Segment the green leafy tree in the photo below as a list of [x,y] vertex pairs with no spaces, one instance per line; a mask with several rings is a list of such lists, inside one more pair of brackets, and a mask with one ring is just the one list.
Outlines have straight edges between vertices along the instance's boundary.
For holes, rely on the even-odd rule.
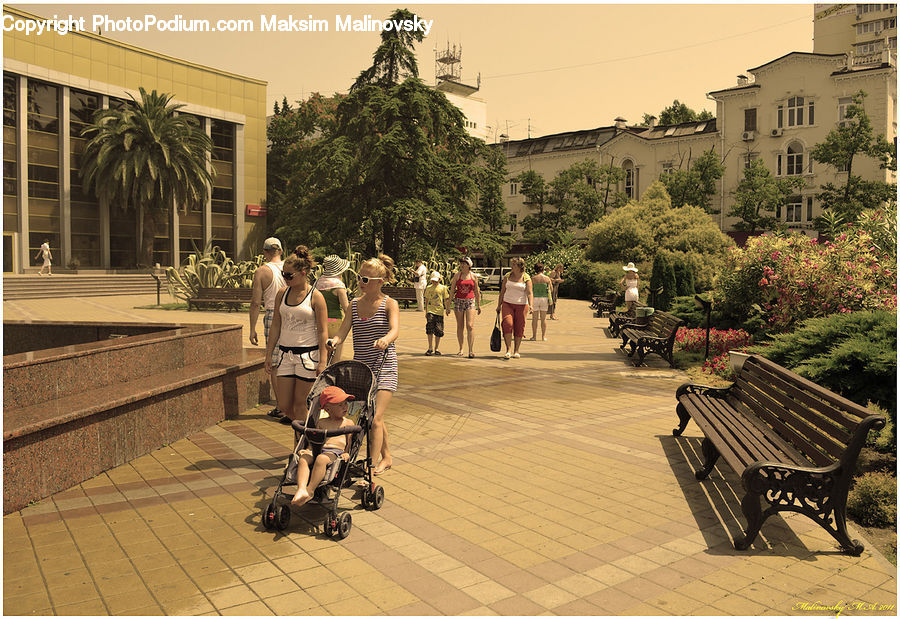
[[[351,93],[367,85],[379,85],[385,87],[390,87],[399,83],[406,77],[418,78],[418,72],[417,61],[413,50],[414,44],[423,41],[424,33],[419,30],[410,31],[398,30],[384,30],[381,34],[381,44],[374,53],[372,66],[362,71],[351,89]],[[389,18],[390,21],[414,20],[416,16],[407,9],[396,9]]]
[[187,209],[205,204],[213,180],[207,166],[213,143],[193,117],[176,113],[184,106],[170,103],[174,95],[149,92],[140,87],[140,98],[118,109],[105,109],[97,112],[92,123],[81,134],[87,139],[82,157],[81,174],[83,186],[101,201],[128,210],[133,209],[142,214],[142,228],[139,264],[153,265],[153,243],[159,225],[166,223],[170,208]]
[[[483,164],[482,142],[466,134],[463,114],[441,93],[417,78],[412,45],[418,38],[412,34],[385,30],[372,67],[362,73],[350,93],[337,104],[333,126],[323,127],[321,136],[302,150],[302,165],[294,165],[288,187],[289,214],[280,219],[279,233],[303,229],[310,245],[325,247],[347,240],[371,253],[382,250],[401,262],[404,258],[404,245],[415,238],[426,239],[438,252],[468,243],[486,243],[491,237],[490,231],[485,232],[477,197],[479,171]],[[405,12],[395,12],[391,19],[404,19]]]
[[847,107],[844,122],[830,132],[823,142],[815,145],[810,154],[815,161],[831,165],[840,170],[846,171],[847,178],[843,185],[825,183],[817,197],[822,203],[824,209],[833,210],[849,222],[855,221],[863,210],[876,208],[886,203],[896,203],[896,184],[883,181],[866,181],[854,172],[854,164],[860,156],[869,157],[879,162],[881,168],[896,170],[896,149],[883,135],[876,135],[864,106],[866,93],[860,89],[853,97],[853,103]]
[[608,212],[625,204],[627,199],[624,193],[617,189],[619,182],[624,179],[624,170],[611,165],[601,164],[592,159],[584,159],[559,172],[548,184],[539,173],[529,170],[515,178],[520,184],[520,191],[526,198],[526,203],[536,211],[523,219],[524,236],[535,242],[549,243],[562,241],[572,228],[576,226],[583,228]]
[[638,201],[633,201],[601,218],[587,228],[588,245],[585,256],[588,260],[601,262],[638,263],[649,261],[661,250],[666,250],[682,258],[692,269],[697,287],[702,290],[709,290],[714,276],[724,263],[728,248],[733,246],[733,241],[723,234],[706,212],[695,206],[674,207],[662,183],[657,181],[650,185]]
[[799,177],[775,178],[762,161],[758,158],[752,160],[749,167],[745,168],[742,179],[733,193],[735,202],[728,216],[738,217],[742,220],[734,225],[735,229],[752,233],[758,230],[770,230],[776,228],[780,222],[775,216],[778,208],[786,205],[791,195],[804,186],[804,180]]
[[[709,120],[713,118],[711,111],[703,110],[698,113],[679,100],[675,99],[671,105],[663,109],[657,116],[659,125],[669,125],[696,121]],[[650,126],[650,119],[653,115],[646,113],[643,116],[642,126]]]
[[706,151],[692,163],[688,169],[677,169],[660,179],[665,186],[674,207],[689,205],[698,206],[708,213],[713,212],[712,205],[712,198],[716,192],[716,184],[723,176],[725,169],[714,149]]

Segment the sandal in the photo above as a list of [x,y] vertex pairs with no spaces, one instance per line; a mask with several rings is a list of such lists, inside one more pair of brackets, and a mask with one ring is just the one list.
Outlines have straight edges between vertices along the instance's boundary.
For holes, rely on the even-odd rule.
[[458,357],[462,358],[464,355],[463,351],[460,350],[455,356]]
[[276,407],[266,413],[268,417],[269,416],[277,419],[282,417],[283,415],[282,411],[281,411]]
[[429,349],[424,353],[426,356],[430,356],[434,354],[433,350]]
[[503,357],[504,360],[509,360],[511,357],[511,353],[507,351]]
[[475,354],[473,353],[469,353],[468,356],[469,359],[471,359],[475,358]]
[[517,352],[512,355],[513,358],[517,359],[521,358],[520,353]]
[[443,354],[438,350],[434,350],[434,353],[432,353],[436,356],[440,356]]

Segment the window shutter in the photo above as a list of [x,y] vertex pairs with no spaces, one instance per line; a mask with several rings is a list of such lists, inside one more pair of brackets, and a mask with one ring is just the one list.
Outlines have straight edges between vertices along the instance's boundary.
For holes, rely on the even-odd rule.
[[777,177],[782,175],[782,155],[778,154],[780,155],[777,155],[777,169],[776,173]]

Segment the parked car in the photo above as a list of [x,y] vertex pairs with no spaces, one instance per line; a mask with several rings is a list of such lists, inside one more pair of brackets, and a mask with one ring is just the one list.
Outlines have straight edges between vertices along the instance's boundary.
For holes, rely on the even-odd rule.
[[491,289],[499,289],[503,278],[511,271],[511,267],[476,267],[471,270],[478,276],[480,288],[484,290]]

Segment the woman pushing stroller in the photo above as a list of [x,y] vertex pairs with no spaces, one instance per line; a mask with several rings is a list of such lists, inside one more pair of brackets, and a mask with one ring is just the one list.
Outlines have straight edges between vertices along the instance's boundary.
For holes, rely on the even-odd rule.
[[391,280],[394,263],[390,257],[382,255],[365,261],[361,266],[358,275],[361,297],[354,298],[337,334],[328,342],[331,349],[340,346],[352,329],[353,339],[354,359],[363,363],[378,375],[376,403],[371,436],[369,458],[375,467],[374,474],[379,475],[391,468],[392,463],[384,417],[385,412],[398,385],[398,363],[394,343],[399,334],[399,307],[397,301],[382,293],[382,284]]

